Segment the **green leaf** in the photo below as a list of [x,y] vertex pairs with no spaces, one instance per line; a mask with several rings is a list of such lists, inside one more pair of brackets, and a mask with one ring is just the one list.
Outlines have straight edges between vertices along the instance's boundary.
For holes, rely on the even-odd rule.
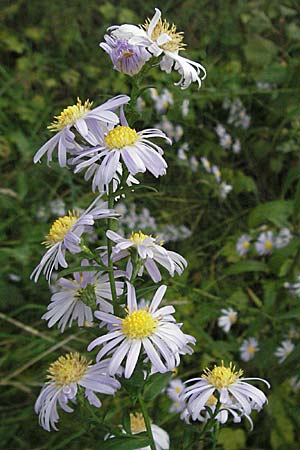
[[293,212],[293,216],[295,220],[296,220],[299,215],[300,211],[300,179],[297,184],[296,191],[294,199]]
[[151,401],[158,395],[162,392],[162,391],[167,385],[173,373],[169,372],[168,373],[162,374],[158,373],[151,375],[147,381],[147,382],[144,389],[144,398],[145,402],[147,402]]
[[150,442],[146,432],[145,432],[134,435],[114,438],[109,439],[104,442],[101,442],[101,446],[96,448],[99,450],[133,450],[138,449],[149,446]]
[[279,227],[287,224],[289,218],[292,213],[293,209],[293,202],[289,200],[277,200],[258,205],[257,207],[253,209],[248,218],[248,224],[250,228],[255,228],[269,221]]
[[268,272],[268,267],[266,263],[260,261],[250,260],[243,260],[234,264],[230,267],[225,270],[225,275],[234,275],[242,273],[251,272]]
[[243,449],[245,448],[246,438],[245,432],[241,429],[237,429],[233,430],[229,428],[223,428],[220,432],[218,440],[218,444],[219,443],[223,445],[224,450],[238,450]]
[[258,66],[265,66],[269,64],[277,53],[278,50],[276,45],[270,40],[258,36],[248,41],[248,42],[244,47],[244,53],[247,60],[251,65]]

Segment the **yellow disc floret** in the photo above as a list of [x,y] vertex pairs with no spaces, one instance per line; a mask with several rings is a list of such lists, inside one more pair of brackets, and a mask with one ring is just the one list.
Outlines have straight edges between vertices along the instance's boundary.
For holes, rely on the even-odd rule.
[[216,405],[218,401],[217,398],[213,395],[211,395],[208,399],[205,404],[207,406],[214,406]]
[[79,98],[77,98],[77,102],[75,105],[69,106],[62,111],[59,115],[54,117],[55,120],[46,128],[50,129],[52,131],[60,131],[68,125],[74,125],[77,119],[81,118],[88,112],[89,112],[92,106],[92,102],[86,100],[83,104]]
[[68,233],[78,220],[78,214],[75,212],[70,212],[69,210],[69,215],[58,218],[52,225],[46,239],[43,243],[46,247],[50,247],[54,245],[59,242],[62,242],[66,234]]
[[265,242],[265,249],[267,250],[271,250],[273,246],[273,245],[272,241],[268,240]]
[[136,339],[140,339],[145,338],[151,336],[154,332],[157,326],[158,320],[153,318],[152,314],[145,309],[140,309],[128,314],[122,322],[122,331],[127,338]]
[[242,247],[245,249],[248,249],[250,245],[249,241],[245,241],[242,243]]
[[137,414],[130,413],[130,427],[131,431],[133,434],[141,432],[146,430],[146,428],[143,416],[141,413],[135,413]]
[[142,245],[145,239],[150,237],[150,236],[145,234],[140,231],[138,232],[132,232],[130,237],[129,239],[137,245]]
[[87,369],[90,364],[86,358],[82,356],[78,353],[71,353],[64,356],[60,356],[57,361],[51,364],[49,368],[47,377],[55,382],[59,386],[69,385],[71,383],[80,381],[86,372]]
[[[182,32],[177,32],[175,24],[170,25],[166,20],[162,21],[161,17],[151,34],[151,40],[155,41],[163,34],[167,34],[171,40],[159,46],[164,50],[172,52],[182,50],[184,50],[185,45],[187,45],[182,42],[184,33]],[[147,19],[143,27],[147,32],[149,28],[150,19]]]
[[229,367],[225,367],[223,361],[221,366],[215,366],[213,370],[205,369],[202,375],[203,378],[207,379],[207,381],[218,389],[227,388],[238,380],[240,376],[242,376],[243,372],[242,370],[236,371],[234,366],[230,363]]
[[138,134],[135,129],[133,129],[127,126],[118,126],[109,132],[105,138],[105,142],[107,146],[111,149],[116,149],[114,148],[120,149],[124,147],[129,145],[133,145],[138,139]]

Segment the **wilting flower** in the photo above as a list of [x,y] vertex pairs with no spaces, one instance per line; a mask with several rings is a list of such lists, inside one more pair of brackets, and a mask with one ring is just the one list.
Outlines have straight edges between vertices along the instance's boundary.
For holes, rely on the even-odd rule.
[[271,253],[274,246],[274,236],[272,232],[273,231],[265,231],[267,232],[262,232],[259,236],[257,242],[255,243],[255,247],[259,255],[267,255]]
[[91,365],[86,358],[77,353],[72,353],[59,357],[58,360],[51,364],[48,370],[48,377],[50,381],[46,382],[41,391],[35,404],[35,411],[39,416],[39,423],[45,430],[50,431],[51,428],[57,430],[56,424],[59,420],[59,416],[57,410],[58,405],[66,412],[70,413],[74,411],[68,404],[69,401],[75,401],[78,392],[80,388],[85,389],[85,396],[89,403],[98,408],[102,405],[96,393],[100,393],[108,395],[113,395],[121,387],[120,383],[108,374],[107,370],[108,364],[108,360],[104,360],[97,364]]
[[[148,19],[142,27],[126,24],[119,26],[110,27],[111,34],[114,38],[127,40],[129,44],[138,45],[144,47],[155,57],[163,56],[160,62],[160,68],[170,74],[173,68],[179,72],[181,78],[176,85],[180,85],[182,89],[186,89],[192,82],[197,82],[200,88],[202,80],[206,78],[206,70],[202,65],[179,55],[179,51],[184,49],[183,36],[183,32],[177,32],[175,24],[171,25],[166,21],[161,19],[161,11],[155,7],[155,14],[151,20]],[[201,71],[204,73],[200,76]]]
[[33,159],[34,163],[39,162],[42,156],[47,152],[47,163],[51,162],[54,149],[58,146],[58,160],[61,167],[67,166],[67,152],[74,151],[80,151],[81,146],[75,142],[75,135],[71,130],[72,126],[88,142],[93,144],[95,140],[94,134],[98,135],[97,128],[105,127],[108,123],[114,125],[119,122],[119,118],[113,111],[119,107],[129,102],[130,98],[125,95],[120,95],[109,100],[96,108],[92,109],[92,103],[88,100],[83,103],[78,97],[76,105],[69,106],[62,111],[47,128],[57,133],[38,150]]
[[[131,175],[143,172],[147,170],[156,177],[166,174],[167,163],[162,156],[163,151],[158,145],[153,143],[150,139],[155,138],[160,138],[164,139],[171,145],[170,139],[161,131],[157,129],[147,129],[139,132],[129,127],[123,112],[121,110],[120,119],[122,124],[112,129],[102,138],[99,134],[98,146],[85,149],[79,153],[79,155],[72,160],[72,164],[76,164],[75,173],[79,172],[83,169],[93,170],[93,186],[107,186],[115,176],[121,159]],[[97,166],[95,171],[94,164],[99,162],[100,159],[102,161]]]
[[[78,326],[83,326],[86,322],[89,326],[93,321],[93,310],[98,306],[100,310],[107,312],[113,312],[111,301],[112,297],[108,274],[97,270],[97,266],[95,266],[95,272],[91,271],[84,271],[84,267],[89,265],[88,260],[83,260],[81,264],[82,266],[82,272],[75,272],[73,280],[61,278],[56,283],[56,291],[51,298],[51,302],[48,307],[48,311],[41,318],[48,321],[48,327],[51,327],[58,322],[58,328],[63,332],[68,323],[71,328],[73,321],[77,320]],[[123,282],[116,281],[116,288],[117,296],[121,295],[123,290]],[[115,273],[114,276],[118,277],[120,273]]]
[[[144,267],[154,282],[158,282],[161,281],[161,275],[156,263],[160,264],[167,269],[171,276],[174,276],[175,272],[181,275],[187,264],[186,260],[182,256],[175,252],[166,250],[162,245],[158,238],[154,238],[141,232],[132,232],[130,237],[127,239],[115,232],[108,230],[106,234],[109,239],[116,243],[113,249],[113,252],[118,259],[130,255],[129,249],[136,249],[137,252],[142,261],[139,273],[141,275]],[[127,275],[130,279],[132,272],[132,261],[130,257],[127,268]]]
[[236,371],[234,366],[230,363],[229,367],[225,367],[222,361],[222,366],[215,366],[213,370],[205,369],[201,377],[189,380],[185,383],[194,383],[188,387],[186,387],[182,397],[184,400],[188,399],[187,406],[193,420],[198,420],[201,413],[206,407],[207,403],[215,393],[218,393],[221,405],[229,408],[233,405],[245,414],[250,415],[252,409],[260,410],[267,401],[265,394],[260,390],[246,382],[249,380],[258,380],[264,382],[269,388],[270,386],[266,380],[259,378],[242,378],[243,370]]
[[186,335],[183,333],[172,315],[175,311],[174,306],[166,306],[158,308],[166,291],[167,287],[163,285],[158,288],[149,306],[141,308],[137,304],[134,286],[127,283],[128,292],[127,295],[127,314],[125,318],[120,318],[114,315],[96,311],[94,316],[110,327],[108,333],[92,341],[88,347],[89,351],[98,346],[103,346],[97,356],[97,361],[101,360],[106,354],[111,353],[111,361],[109,365],[109,372],[112,376],[119,370],[124,359],[127,357],[124,371],[125,378],[130,378],[136,366],[140,354],[147,356],[152,364],[152,368],[156,371],[162,373],[173,370],[176,365],[176,355],[185,347],[188,342]]
[[68,267],[65,257],[66,250],[73,254],[81,252],[81,237],[84,232],[89,231],[95,220],[116,217],[119,215],[113,210],[106,208],[107,204],[101,201],[101,196],[98,196],[90,206],[80,215],[78,212],[74,211],[63,217],[58,218],[52,225],[46,239],[43,243],[48,249],[31,275],[36,283],[42,271],[46,278],[50,282],[52,271],[60,266],[65,268]]
[[286,246],[291,241],[292,237],[290,230],[286,227],[281,229],[280,230],[278,234],[275,239],[275,247],[278,248],[282,248]]
[[244,340],[240,348],[241,359],[244,361],[248,361],[254,358],[256,352],[259,351],[258,341],[253,337]]
[[236,322],[237,318],[237,312],[232,309],[233,308],[229,308],[227,309],[221,309],[221,311],[223,315],[218,318],[218,326],[224,330],[227,334],[230,330],[232,325]]
[[236,249],[239,255],[242,256],[246,254],[249,250],[250,248],[251,236],[247,234],[242,234],[244,235],[240,236],[238,240],[236,245]]
[[122,73],[132,76],[138,73],[144,65],[152,56],[144,47],[131,44],[125,39],[119,39],[113,36],[105,35],[104,37],[105,41],[99,44],[102,49],[109,55],[114,65],[114,69]]
[[278,357],[279,361],[279,364],[282,364],[292,351],[294,350],[295,346],[293,342],[289,339],[282,341],[280,345],[276,350],[274,354]]

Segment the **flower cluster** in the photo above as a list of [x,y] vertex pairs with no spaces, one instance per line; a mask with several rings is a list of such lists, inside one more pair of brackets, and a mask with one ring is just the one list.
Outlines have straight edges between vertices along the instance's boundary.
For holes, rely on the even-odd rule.
[[[267,230],[266,227],[263,227],[263,231],[257,236],[257,239],[254,245],[255,250],[258,255],[263,256],[268,255],[272,253],[274,249],[280,249],[288,245],[292,238],[293,237],[291,232],[288,227],[281,228],[277,234],[270,230]],[[255,233],[253,237],[248,234],[244,234],[239,237],[237,241],[236,246],[237,253],[241,256],[246,255],[251,249],[251,243],[254,239]]]
[[221,178],[221,171],[219,167],[215,165],[212,165],[210,161],[205,157],[201,157],[201,162],[203,167],[206,172],[211,174],[215,177],[214,178],[218,185],[218,190],[219,196],[223,199],[225,199],[230,192],[232,191],[233,187]]

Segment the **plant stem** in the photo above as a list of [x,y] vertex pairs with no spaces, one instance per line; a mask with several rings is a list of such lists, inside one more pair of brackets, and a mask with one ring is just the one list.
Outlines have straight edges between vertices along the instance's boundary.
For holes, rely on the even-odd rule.
[[139,394],[138,397],[144,419],[147,432],[149,437],[151,450],[156,450],[156,446],[155,445],[151,427],[151,425],[149,417],[145,403],[143,399],[142,394]]
[[[113,309],[114,313],[117,313],[118,306],[117,295],[114,276],[113,267],[113,262],[111,257],[112,253],[112,242],[111,240],[107,238],[107,246],[108,262],[108,266],[109,270],[108,272],[112,298]],[[113,182],[112,180],[109,184],[108,189],[108,207],[109,209],[113,209],[114,205]],[[109,218],[107,221],[107,228],[108,230],[112,228],[113,219]]]

